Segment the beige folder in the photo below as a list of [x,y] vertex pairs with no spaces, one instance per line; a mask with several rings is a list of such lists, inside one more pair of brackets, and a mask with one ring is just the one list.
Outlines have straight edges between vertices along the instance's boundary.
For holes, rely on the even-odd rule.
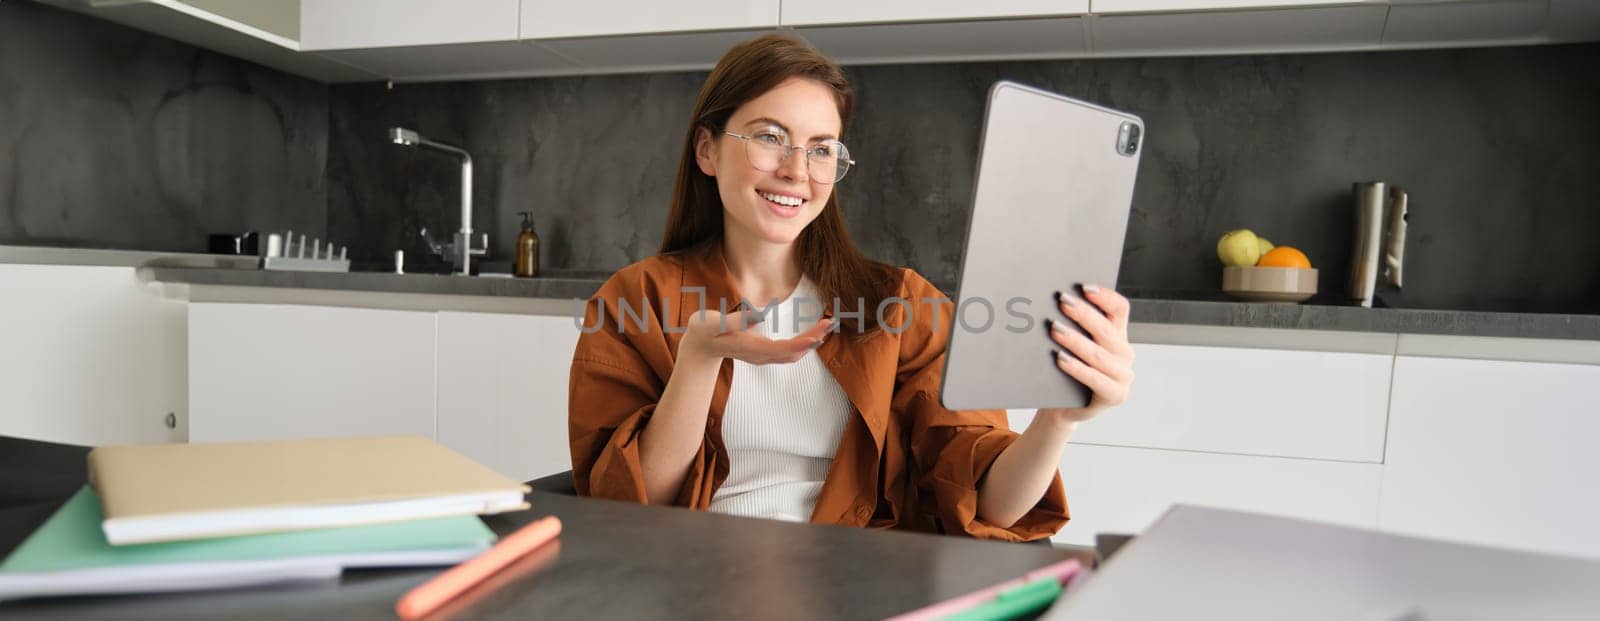
[[189,444],[110,446],[93,449],[88,456],[89,479],[102,499],[105,535],[115,545],[363,524],[452,515],[489,514],[525,508],[527,487],[428,439],[410,436]]

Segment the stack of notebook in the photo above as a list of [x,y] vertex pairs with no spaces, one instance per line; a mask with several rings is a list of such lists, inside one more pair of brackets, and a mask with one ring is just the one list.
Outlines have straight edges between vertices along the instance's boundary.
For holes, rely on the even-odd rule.
[[348,567],[449,565],[488,549],[496,536],[475,516],[525,508],[526,487],[429,440],[417,436],[236,443],[101,447],[89,453],[90,486],[83,488],[0,564],[0,600],[28,597],[221,588],[282,581],[332,578]]

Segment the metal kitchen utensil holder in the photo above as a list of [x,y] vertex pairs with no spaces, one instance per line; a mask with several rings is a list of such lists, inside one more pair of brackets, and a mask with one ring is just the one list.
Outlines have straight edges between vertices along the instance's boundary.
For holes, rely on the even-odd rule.
[[281,238],[276,234],[270,235],[265,246],[266,252],[261,258],[261,269],[268,270],[332,272],[350,272],[350,262],[347,256],[347,247],[340,247],[335,257],[335,245],[330,241],[324,247],[320,239],[314,238],[308,243],[306,234],[300,234],[297,244],[294,232],[289,231]]
[[1408,218],[1408,193],[1401,188],[1379,181],[1354,183],[1355,209],[1355,235],[1350,274],[1349,297],[1364,307],[1371,308],[1381,292],[1395,292],[1401,288],[1406,226]]

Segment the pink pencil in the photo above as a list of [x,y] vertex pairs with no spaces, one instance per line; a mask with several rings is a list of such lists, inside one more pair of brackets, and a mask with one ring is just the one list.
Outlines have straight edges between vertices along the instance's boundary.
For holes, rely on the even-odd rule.
[[561,522],[554,516],[549,516],[524,526],[480,554],[444,572],[410,591],[396,603],[397,616],[408,621],[420,618],[556,537],[561,532]]
[[984,604],[994,600],[998,594],[1005,590],[1040,580],[1047,577],[1052,577],[1064,584],[1081,569],[1081,563],[1076,559],[1071,559],[1024,574],[1020,577],[971,593],[892,617],[886,621],[925,621],[943,618]]

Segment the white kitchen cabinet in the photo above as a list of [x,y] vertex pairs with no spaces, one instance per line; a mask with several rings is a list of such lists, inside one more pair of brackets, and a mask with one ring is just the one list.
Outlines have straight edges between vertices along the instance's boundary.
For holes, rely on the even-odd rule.
[[1390,8],[1382,40],[1385,48],[1437,47],[1444,45],[1505,45],[1538,43],[1544,32],[1549,8],[1548,0],[1496,0],[1490,1],[1430,3],[1424,4],[1396,4]]
[[[1375,528],[1383,459],[1392,353],[1336,352],[1139,343],[1135,386],[1127,402],[1080,426],[1065,450],[1061,468],[1072,519],[1055,541],[1089,546],[1098,532],[1138,533],[1175,503],[1199,504]],[[1010,410],[1010,423],[1020,432],[1032,421],[1032,410]]]
[[425,312],[291,305],[191,303],[189,310],[189,440],[194,442],[231,441],[398,434],[434,437],[435,385],[435,313]]
[[1382,462],[1393,354],[1305,351],[1138,343],[1136,383],[1125,403],[1083,426],[1073,435],[1073,443],[1377,463]]
[[1593,0],[1550,0],[1546,34],[1550,42],[1574,42],[1594,40],[1600,31],[1600,3]]
[[165,3],[180,11],[186,9],[202,12],[229,22],[229,26],[239,29],[254,29],[262,36],[279,37],[278,41],[293,47],[299,38],[301,0],[250,0],[243,2],[236,0],[170,0]]
[[1064,452],[1061,468],[1071,520],[1054,538],[1056,542],[1077,545],[1093,545],[1097,533],[1135,534],[1143,531],[1175,502],[1271,514],[1366,528],[1375,527],[1382,465],[1069,444]]
[[1080,17],[1059,17],[1009,20],[920,22],[916,23],[801,27],[795,31],[837,62],[847,65],[995,60],[1074,58],[1087,56],[1089,52],[1084,19]]
[[1084,15],[1090,11],[1090,0],[1001,0],[993,2],[976,3],[965,0],[890,0],[870,2],[855,0],[812,0],[804,2],[787,2],[782,5],[781,24],[786,27],[805,26],[961,20],[989,20],[1028,17]]
[[491,79],[532,75],[554,75],[583,71],[578,63],[544,47],[518,41],[499,41],[495,42],[455,45],[382,47],[320,51],[315,54],[375,75],[398,81],[420,82],[446,80]]
[[1600,411],[1594,394],[1600,385],[1600,366],[1589,365],[1399,356],[1396,362],[1388,445],[1378,523],[1385,531],[1561,554],[1600,557],[1600,462],[1593,443],[1600,434]]
[[597,37],[543,40],[532,43],[575,63],[585,73],[708,71],[733,45],[767,32],[753,30],[719,30],[702,32],[645,34],[621,37]]
[[132,267],[0,264],[0,435],[82,445],[164,443],[184,440],[187,415],[185,329],[186,303],[161,297],[158,286],[139,282]]
[[[1167,3],[1130,1],[1121,7],[1104,0],[1094,2],[1095,15],[1090,21],[1090,43],[1095,56],[1158,56],[1269,53],[1376,49],[1381,41],[1389,7],[1377,4],[1325,6],[1320,1],[1301,8],[1261,10],[1260,3],[1238,2],[1244,10],[1206,10],[1164,13],[1142,12]],[[1221,7],[1230,3],[1205,3]]]
[[781,20],[785,28],[791,28],[836,61],[848,65],[1014,59],[1074,58],[1086,56],[1089,51],[1083,17],[1090,5],[1086,0],[1010,0],[982,4],[949,0],[924,1],[854,2],[843,0],[824,0],[817,2],[785,3]]
[[520,0],[302,0],[300,11],[300,47],[301,51],[511,41],[518,39]]
[[717,0],[689,3],[663,3],[646,0],[606,0],[584,3],[561,2],[552,0],[522,0],[520,36],[538,49],[571,62],[577,69],[551,71],[550,74],[573,73],[650,72],[709,70],[732,45],[777,28],[778,24],[778,0]]
[[438,378],[437,441],[516,480],[528,480],[571,469],[567,432],[567,401],[570,364],[580,330],[571,317],[443,312],[438,314]]
[[[78,0],[39,0],[44,3],[112,22],[322,82],[357,82],[378,79],[377,75],[319,55],[302,53],[298,42],[299,0],[215,0],[182,2],[175,0],[118,1],[114,2]],[[283,15],[276,15],[262,22],[256,13],[295,11],[294,28],[283,27]]]
[[[355,82],[386,78],[403,81],[421,81],[706,70],[731,44],[774,29],[792,29],[844,64],[863,64],[1285,53],[1600,41],[1600,3],[1593,0],[1003,0],[985,3],[944,0],[864,2],[848,0],[713,0],[689,3],[613,0],[577,3],[548,0],[272,0],[264,7],[223,0],[163,0],[102,2],[40,0],[322,81]],[[296,30],[277,22],[295,10],[299,12],[298,42],[288,35]]]
[[779,25],[779,0],[698,0],[694,2],[659,2],[652,0],[591,0],[587,2],[573,2],[561,0],[520,0],[520,36],[524,39],[542,39],[721,30],[773,29]]
[[1179,12],[1256,10],[1263,9],[1297,9],[1368,4],[1381,6],[1389,4],[1390,0],[1091,0],[1091,11],[1096,14],[1108,14],[1154,12],[1174,13]]

